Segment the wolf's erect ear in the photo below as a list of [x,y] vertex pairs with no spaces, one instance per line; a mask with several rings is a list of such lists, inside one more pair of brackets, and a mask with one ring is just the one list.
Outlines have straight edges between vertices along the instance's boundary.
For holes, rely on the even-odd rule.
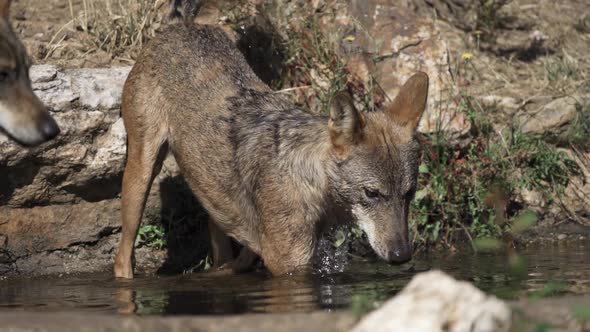
[[361,140],[363,133],[363,129],[365,126],[365,121],[364,117],[354,106],[352,99],[348,94],[341,92],[336,95],[332,100],[330,106],[330,110],[329,131],[332,144],[337,154],[345,157],[348,148]]
[[9,12],[11,1],[12,0],[0,0],[0,17],[7,20],[9,17]]
[[412,132],[416,130],[417,126],[426,107],[429,80],[428,75],[422,72],[418,72],[409,78],[401,88],[398,94],[392,103],[385,110],[391,119],[392,119],[398,124]]

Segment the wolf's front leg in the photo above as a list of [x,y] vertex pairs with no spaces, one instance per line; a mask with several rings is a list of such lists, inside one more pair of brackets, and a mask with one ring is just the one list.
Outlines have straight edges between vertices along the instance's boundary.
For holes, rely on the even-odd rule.
[[315,237],[314,228],[302,219],[294,216],[277,220],[273,220],[269,223],[265,223],[262,231],[261,238],[262,259],[264,260],[264,264],[271,273],[276,276],[285,274],[309,267],[312,259],[315,246]]

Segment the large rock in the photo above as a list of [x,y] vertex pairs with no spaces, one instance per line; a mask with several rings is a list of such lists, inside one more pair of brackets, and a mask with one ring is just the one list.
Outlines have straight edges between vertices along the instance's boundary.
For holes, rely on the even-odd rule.
[[46,105],[51,108],[62,132],[56,139],[37,148],[25,149],[13,143],[4,136],[0,136],[0,204],[15,207],[28,205],[73,203],[81,200],[94,201],[113,198],[118,195],[118,185],[125,158],[125,132],[119,113],[122,87],[130,67],[106,69],[81,69],[61,71],[52,66],[32,66],[31,77],[35,92]]
[[54,140],[35,148],[22,148],[0,134],[0,274],[13,272],[36,273],[83,271],[101,269],[110,264],[115,237],[119,227],[119,204],[120,181],[125,159],[125,129],[119,115],[122,87],[130,68],[60,70],[52,65],[32,66],[30,74],[35,92],[51,110],[63,133]]
[[521,127],[521,131],[526,134],[531,133],[537,134],[552,130],[556,130],[572,121],[576,115],[577,110],[577,106],[586,103],[586,98],[569,96],[556,99],[542,106],[536,105],[536,109],[520,114],[518,117]]
[[434,332],[496,332],[509,331],[511,324],[511,311],[507,305],[493,296],[486,295],[470,283],[457,281],[451,277],[440,271],[432,271],[417,275],[412,280],[397,296],[388,301],[380,308],[366,316],[353,328],[352,332],[378,332],[382,331],[411,332],[429,331]]
[[6,240],[2,249],[5,256],[17,258],[50,250],[65,249],[73,245],[85,243],[94,243],[100,240],[102,236],[110,234],[119,227],[119,202],[115,200],[105,200],[100,202],[92,203],[85,202],[70,206],[41,206],[29,208],[0,208],[0,222],[2,235]]
[[[263,8],[278,33],[285,39],[290,38],[286,31],[294,31],[299,35],[319,33],[306,27],[310,12],[318,11],[324,13],[317,18],[322,38],[327,38],[318,47],[333,47],[345,63],[345,71],[351,74],[351,79],[360,81],[349,82],[349,86],[355,86],[361,82],[365,91],[373,91],[373,99],[383,103],[394,99],[404,82],[417,71],[424,71],[430,76],[430,82],[427,110],[419,125],[419,131],[426,133],[444,131],[451,142],[456,142],[467,135],[472,124],[457,106],[460,89],[456,86],[449,72],[448,53],[446,42],[436,23],[428,16],[419,16],[412,10],[402,4],[389,1],[375,1],[351,0],[347,4],[333,0],[306,2],[284,0],[274,1],[267,0]],[[331,83],[334,69],[319,66],[310,70],[311,84],[327,90]],[[299,100],[302,96],[310,99],[308,89],[294,89]],[[372,88],[372,77],[378,84]],[[314,105],[312,98],[304,103]]]
[[115,237],[111,237],[119,228],[119,210],[120,204],[118,200],[113,199],[94,203],[85,202],[73,205],[60,205],[42,206],[30,208],[12,208],[6,207],[0,208],[0,236],[5,240],[0,243],[0,263],[4,263],[4,267],[0,264],[0,272],[10,273],[11,268],[27,274],[40,274],[103,270],[112,260],[112,249],[116,241]]
[[[0,134],[0,275],[21,273],[26,274],[40,274],[96,271],[110,268],[120,231],[120,200],[121,182],[126,156],[126,133],[120,113],[122,87],[131,67],[61,70],[53,66],[44,65],[31,67],[31,78],[35,92],[50,109],[62,131],[56,139],[37,147],[28,149],[17,145]],[[178,176],[178,168],[172,157],[165,159],[163,171],[154,181],[143,219],[151,222],[165,219],[170,225],[182,219],[182,223],[171,225],[166,234],[168,241],[168,253],[154,249],[143,248],[137,252],[138,267],[153,271],[164,266],[167,271],[177,272],[196,263],[206,252],[208,245],[207,231],[199,224],[205,219],[186,186]]]
[[401,6],[382,1],[366,1],[356,0],[351,2],[350,15],[353,22],[360,22],[363,28],[356,30],[356,38],[351,42],[365,53],[372,53],[372,59],[375,59],[375,70],[373,74],[390,100],[396,96],[402,84],[417,71],[424,71],[430,76],[430,83],[427,110],[420,123],[419,130],[424,133],[431,133],[440,130],[446,132],[449,138],[458,138],[467,134],[471,126],[470,123],[457,107],[449,107],[456,96],[453,90],[452,80],[449,74],[447,60],[448,54],[440,32],[428,16],[418,16],[410,10]]

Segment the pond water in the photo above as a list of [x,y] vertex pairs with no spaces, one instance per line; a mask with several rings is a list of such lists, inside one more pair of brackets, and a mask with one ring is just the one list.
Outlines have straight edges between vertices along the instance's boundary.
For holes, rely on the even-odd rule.
[[85,311],[105,313],[136,313],[142,315],[213,314],[234,314],[250,312],[304,312],[348,308],[354,295],[382,299],[386,299],[401,290],[416,273],[435,268],[441,269],[460,279],[472,281],[479,288],[508,299],[524,296],[543,288],[550,282],[560,282],[568,293],[590,294],[590,241],[578,241],[571,243],[529,247],[518,252],[524,264],[511,264],[512,259],[504,254],[474,254],[469,248],[453,253],[436,253],[418,256],[410,263],[400,266],[392,266],[379,262],[349,262],[343,272],[321,275],[296,275],[273,278],[261,273],[254,273],[231,276],[214,276],[201,273],[173,276],[139,276],[132,281],[114,280],[110,273],[73,275],[45,278],[20,278],[0,281],[0,310],[57,311]]

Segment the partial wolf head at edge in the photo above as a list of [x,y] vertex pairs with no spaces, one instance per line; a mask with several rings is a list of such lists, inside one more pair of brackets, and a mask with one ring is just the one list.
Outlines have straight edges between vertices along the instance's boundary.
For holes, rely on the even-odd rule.
[[0,129],[17,142],[27,146],[34,146],[54,138],[59,132],[59,128],[55,121],[50,115],[46,108],[34,93],[32,89],[29,74],[30,61],[24,47],[15,34],[10,24],[9,15],[11,0],[0,0]]

